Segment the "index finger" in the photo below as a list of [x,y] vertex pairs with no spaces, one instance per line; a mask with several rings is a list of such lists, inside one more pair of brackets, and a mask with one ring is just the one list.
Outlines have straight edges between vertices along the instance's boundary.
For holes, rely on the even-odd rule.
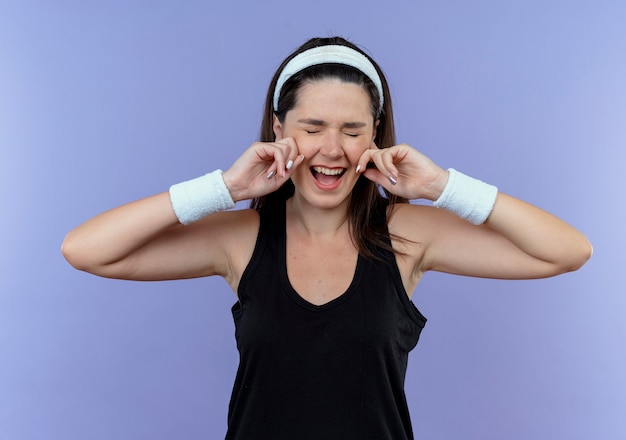
[[372,140],[371,147],[364,151],[360,157],[357,163],[356,172],[357,174],[362,172],[366,169],[368,162],[372,162],[371,158],[374,153],[380,150]]
[[285,170],[291,169],[298,154],[298,148],[294,138],[288,137],[287,138],[283,138],[274,142],[274,146],[278,147],[281,154],[275,154],[274,158],[276,165],[276,171],[281,177],[285,177]]

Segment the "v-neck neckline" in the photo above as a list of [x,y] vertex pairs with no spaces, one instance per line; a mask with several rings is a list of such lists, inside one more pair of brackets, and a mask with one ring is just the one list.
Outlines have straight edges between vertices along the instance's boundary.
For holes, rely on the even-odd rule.
[[349,285],[345,291],[335,298],[329,301],[319,305],[312,303],[304,298],[294,287],[290,281],[287,269],[287,244],[286,203],[283,203],[281,211],[278,216],[281,223],[281,230],[278,249],[280,278],[282,283],[290,297],[297,303],[307,309],[315,311],[323,311],[334,307],[348,300],[354,293],[363,277],[364,265],[365,261],[360,253],[358,253],[356,263],[353,272],[353,276]]

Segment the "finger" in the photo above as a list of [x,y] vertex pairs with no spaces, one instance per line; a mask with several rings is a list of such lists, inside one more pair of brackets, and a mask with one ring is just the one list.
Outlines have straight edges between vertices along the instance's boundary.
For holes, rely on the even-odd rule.
[[383,164],[384,170],[386,171],[381,170],[382,174],[386,174],[390,182],[394,185],[397,183],[398,175],[398,171],[395,165],[395,161],[396,157],[395,153],[396,151],[391,147],[380,152],[380,160]]
[[286,150],[289,148],[281,144],[277,144],[279,145],[274,145],[274,159],[275,171],[278,176],[284,177],[285,170],[287,159],[288,152]]
[[[285,176],[284,175],[285,180],[289,179],[294,173],[297,168],[304,162],[305,156],[303,155],[297,155],[293,160],[291,166],[286,169]],[[289,161],[288,160],[287,165],[289,165]]]
[[375,168],[368,168],[362,173],[364,177],[379,185],[388,190],[390,190],[391,184],[390,180],[377,169]]
[[[276,167],[276,162],[272,166],[272,171],[266,176],[268,180],[271,180],[277,188],[287,181],[294,173],[297,168],[303,163],[305,159],[305,155],[298,155],[291,161],[291,166],[282,171],[285,174],[281,174]],[[288,160],[287,165],[290,164]]]
[[276,164],[275,162],[271,164],[271,165],[267,170],[267,172],[266,179],[270,180],[271,179],[276,175]]
[[276,175],[283,176],[286,164],[286,157],[285,146],[274,143],[263,144],[261,155],[261,159],[269,165],[267,169],[267,178],[270,179]]
[[296,161],[299,157],[299,153],[297,145],[294,138],[285,138],[281,140],[281,144],[283,144],[286,146],[285,153],[285,170],[288,171],[292,168]]
[[257,159],[253,163],[249,164],[253,167],[248,171],[254,171],[254,173],[265,173],[266,178],[269,179],[275,175],[276,171],[276,149],[265,143],[257,143],[255,146],[254,153]]
[[378,171],[388,179],[391,184],[396,185],[398,177],[397,170],[393,162],[393,153],[387,149],[383,150],[379,150],[373,153],[370,160],[374,163]]
[[275,154],[276,168],[277,173],[281,177],[285,177],[287,171],[291,169],[298,154],[297,144],[293,138],[284,138],[274,143],[274,144],[280,152]]
[[357,174],[362,173],[366,170],[367,166],[367,164],[371,161],[371,157],[372,155],[376,150],[372,149],[368,149],[363,152],[359,159],[355,170]]

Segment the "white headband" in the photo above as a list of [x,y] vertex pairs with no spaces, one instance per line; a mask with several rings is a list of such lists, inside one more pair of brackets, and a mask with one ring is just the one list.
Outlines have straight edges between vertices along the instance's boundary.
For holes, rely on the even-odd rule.
[[384,100],[382,82],[374,66],[367,57],[355,50],[349,47],[341,45],[326,45],[316,47],[305,51],[297,55],[288,62],[281,72],[277,81],[273,97],[273,109],[277,109],[281,90],[286,81],[295,74],[308,67],[321,64],[334,63],[347,65],[357,69],[370,78],[379,91],[379,105],[378,112],[382,111]]

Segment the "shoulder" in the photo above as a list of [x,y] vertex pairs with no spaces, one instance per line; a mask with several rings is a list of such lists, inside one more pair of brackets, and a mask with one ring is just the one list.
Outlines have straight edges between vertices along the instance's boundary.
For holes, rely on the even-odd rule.
[[214,243],[220,243],[227,253],[232,254],[237,254],[238,248],[252,242],[253,246],[259,229],[260,219],[259,213],[255,210],[249,209],[226,211],[213,214],[195,223],[194,227],[198,229],[198,234],[203,235]]
[[185,236],[185,240],[190,244],[190,252],[199,252],[214,261],[221,261],[216,273],[227,278],[231,278],[241,264],[242,259],[251,254],[255,244],[260,222],[260,215],[254,209],[241,209],[214,213],[191,224],[180,228],[180,234]]
[[209,237],[213,240],[221,241],[221,239],[227,240],[238,235],[246,235],[253,232],[258,228],[260,215],[253,209],[236,210],[224,211],[212,214],[184,227],[187,233],[196,235]]
[[210,215],[188,226],[191,237],[203,249],[203,253],[219,252],[219,255],[213,255],[214,261],[221,261],[220,268],[215,272],[223,277],[234,290],[253,253],[260,224],[260,215],[255,209],[241,209],[221,212]]
[[445,210],[439,209],[432,206],[411,204],[409,203],[399,203],[388,207],[387,218],[388,226],[390,234],[415,239],[419,239],[419,242],[428,243],[450,228],[455,228],[464,222],[456,216]]
[[429,268],[431,264],[429,260],[429,250],[442,234],[446,233],[457,221],[454,216],[443,210],[431,206],[400,203],[389,206],[387,216],[387,224],[393,247],[396,252],[396,260],[403,279],[407,286],[415,286],[421,277]]
[[211,219],[216,222],[224,224],[228,228],[236,229],[243,228],[250,228],[254,229],[259,227],[260,215],[256,210],[247,208],[248,209],[238,209],[220,212],[207,217],[207,219]]
[[432,228],[439,218],[436,208],[429,206],[406,203],[398,203],[388,207],[387,218],[387,223],[389,231],[392,237],[395,236],[402,237],[412,241],[427,242]]

